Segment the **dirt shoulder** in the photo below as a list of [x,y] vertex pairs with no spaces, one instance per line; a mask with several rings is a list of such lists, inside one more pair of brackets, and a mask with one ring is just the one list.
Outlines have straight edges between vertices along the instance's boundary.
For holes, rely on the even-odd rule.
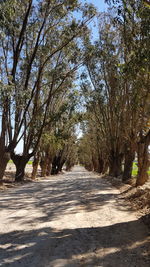
[[120,197],[124,198],[132,209],[137,213],[138,218],[141,218],[148,227],[150,228],[150,180],[145,184],[142,186],[136,187],[133,185],[125,184],[121,182],[120,178],[117,178],[105,176],[104,178],[111,182],[112,185],[117,188],[121,192]]

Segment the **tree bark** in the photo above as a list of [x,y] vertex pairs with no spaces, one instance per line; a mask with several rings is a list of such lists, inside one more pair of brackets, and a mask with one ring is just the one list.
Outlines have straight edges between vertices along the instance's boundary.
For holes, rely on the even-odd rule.
[[39,162],[39,155],[36,155],[34,158],[32,166],[33,166],[32,175],[31,176],[33,180],[35,180],[37,173]]
[[93,153],[92,158],[92,163],[94,171],[96,172],[98,168],[98,163]]
[[11,155],[11,159],[12,159],[16,167],[15,181],[18,182],[20,182],[24,180],[25,170],[26,165],[29,160],[31,156],[29,155],[17,155],[13,153]]
[[133,163],[135,156],[135,151],[131,148],[133,147],[127,147],[125,150],[125,159],[124,168],[122,181],[125,182],[131,179],[132,177],[132,169]]
[[58,174],[62,169],[63,165],[65,162],[65,160],[62,160],[62,153],[58,154],[60,155],[54,157],[52,164],[52,169],[51,174],[53,175],[54,174]]
[[137,177],[136,186],[139,186],[144,184],[148,179],[148,174],[147,172],[150,165],[148,150],[148,147],[150,143],[150,130],[147,135],[143,138],[142,139],[138,144],[138,148],[137,152],[138,158],[138,173]]
[[111,155],[109,161],[109,175],[115,177],[117,177],[121,175],[122,173],[122,165],[123,155],[118,153],[114,153],[112,150]]
[[61,172],[64,164],[65,164],[66,159],[62,160],[61,159],[58,167],[58,172]]
[[47,166],[46,173],[47,176],[50,176],[51,175],[52,165],[52,159],[49,155]]
[[98,167],[97,171],[98,173],[102,173],[103,171],[104,166],[104,162],[102,158],[100,156],[98,159]]
[[2,180],[6,169],[7,164],[10,159],[10,153],[8,152],[1,151],[0,154],[0,180]]
[[106,161],[104,161],[104,164],[102,174],[105,174],[108,170],[108,162]]
[[69,160],[67,160],[66,163],[66,171],[70,171],[73,166],[74,166],[73,162],[72,162]]
[[58,173],[58,159],[59,161],[58,156],[55,156],[52,162],[52,167],[51,174],[54,175]]
[[40,163],[41,171],[41,177],[46,177],[47,167],[48,161],[47,156],[46,156],[42,158]]

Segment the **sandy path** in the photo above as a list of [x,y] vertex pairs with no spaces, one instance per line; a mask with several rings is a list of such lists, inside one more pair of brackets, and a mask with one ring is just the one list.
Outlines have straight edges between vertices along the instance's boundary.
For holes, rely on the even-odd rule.
[[76,266],[121,267],[143,267],[150,266],[150,260],[147,255],[149,243],[148,234],[148,230],[144,224],[136,218],[135,214],[131,211],[119,197],[119,191],[111,186],[106,180],[101,179],[95,174],[88,172],[81,168],[76,167],[72,172],[48,178],[43,181],[27,184],[21,187],[8,190],[9,191],[0,194],[0,266],[25,267],[63,267]]

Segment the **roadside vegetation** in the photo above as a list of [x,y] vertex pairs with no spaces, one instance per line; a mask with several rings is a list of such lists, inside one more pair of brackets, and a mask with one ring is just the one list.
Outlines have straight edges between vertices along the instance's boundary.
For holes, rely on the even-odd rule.
[[[132,171],[132,175],[133,177],[137,177],[138,171],[138,167],[137,162],[133,162]],[[147,172],[150,177],[150,167]]]

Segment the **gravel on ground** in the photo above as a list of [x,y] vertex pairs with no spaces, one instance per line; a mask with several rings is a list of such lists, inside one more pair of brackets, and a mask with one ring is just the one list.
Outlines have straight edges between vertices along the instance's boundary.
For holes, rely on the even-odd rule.
[[123,199],[118,189],[112,186],[108,180],[101,178],[95,173],[85,171],[84,168],[76,166],[71,172],[61,174],[57,176],[48,177],[42,180],[22,185],[0,192],[0,266],[21,267],[74,267],[83,266],[88,267],[92,266],[101,267],[150,267],[150,261],[149,254],[150,242],[149,233],[148,229]]

